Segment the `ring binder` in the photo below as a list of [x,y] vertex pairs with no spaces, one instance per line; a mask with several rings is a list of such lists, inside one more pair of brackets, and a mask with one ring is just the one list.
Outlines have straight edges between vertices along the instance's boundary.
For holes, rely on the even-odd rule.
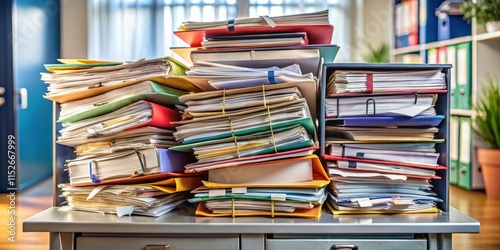
[[144,154],[143,154],[137,150],[135,150],[135,153],[138,157],[142,172],[141,174],[145,174],[146,172],[146,170],[144,164],[145,160],[144,158]]
[[[374,99],[372,98],[368,98],[370,99],[367,99],[366,103],[365,116],[368,116],[368,107],[371,100],[373,104],[373,116],[376,116],[376,104]],[[339,107],[338,109],[340,109]]]

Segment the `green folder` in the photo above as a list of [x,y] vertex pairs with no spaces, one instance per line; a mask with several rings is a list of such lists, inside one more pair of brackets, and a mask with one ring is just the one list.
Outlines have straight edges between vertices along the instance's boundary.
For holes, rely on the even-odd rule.
[[122,99],[112,102],[97,106],[91,109],[59,120],[58,122],[69,123],[102,115],[116,110],[126,106],[137,101],[142,100],[149,101],[157,104],[164,105],[180,105],[185,104],[179,100],[179,96],[189,93],[187,91],[183,91],[172,88],[150,81],[151,85],[154,90],[153,92],[139,93],[136,95],[130,97],[126,97]]
[[[285,122],[275,123],[272,124],[272,129],[278,129],[298,124],[302,125],[312,137],[315,135],[315,128],[311,118],[307,116],[307,118],[296,119]],[[190,140],[185,140],[182,144],[192,144],[205,141],[211,141],[231,137],[233,136],[233,132],[229,131],[225,133],[213,136],[209,136],[201,138]],[[240,136],[247,135],[260,132],[267,131],[269,130],[270,126],[266,124],[266,125],[259,126],[238,131],[234,131],[234,136]],[[175,150],[174,147],[170,150]]]
[[451,96],[450,97],[450,102],[451,108],[455,109],[458,108],[458,93],[456,80],[457,74],[457,70],[456,68],[457,64],[456,49],[456,45],[450,45],[446,47],[446,63],[448,64],[452,64],[454,68],[451,68],[449,73],[450,91]]
[[450,135],[449,139],[450,149],[450,166],[449,170],[450,176],[450,183],[456,185],[458,184],[458,175],[459,163],[460,141],[460,118],[456,116],[450,116]]
[[471,50],[471,45],[470,41],[465,43],[461,43],[456,46],[456,81],[457,85],[456,87],[457,99],[457,103],[456,108],[461,109],[471,109],[471,98],[472,74],[471,65],[472,61]]
[[472,189],[472,163],[471,165],[473,155],[472,152],[473,147],[472,146],[472,134],[471,117],[460,117],[460,152],[459,157],[458,180],[458,186],[469,190]]

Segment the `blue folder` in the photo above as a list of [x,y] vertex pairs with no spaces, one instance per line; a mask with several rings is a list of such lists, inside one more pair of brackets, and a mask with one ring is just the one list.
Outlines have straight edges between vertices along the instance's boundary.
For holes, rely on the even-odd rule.
[[349,117],[343,118],[327,119],[328,123],[332,122],[336,125],[345,126],[370,127],[377,126],[402,126],[419,127],[428,126],[433,127],[438,126],[445,117],[444,115],[437,115],[435,116],[424,116],[406,117],[402,116],[374,117]]

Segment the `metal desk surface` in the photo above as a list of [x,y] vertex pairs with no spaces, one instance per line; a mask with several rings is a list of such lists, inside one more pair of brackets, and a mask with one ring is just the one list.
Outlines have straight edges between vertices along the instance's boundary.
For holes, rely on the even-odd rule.
[[61,233],[68,232],[91,233],[126,233],[157,234],[161,233],[184,234],[280,234],[338,234],[415,233],[438,234],[461,233],[478,233],[480,228],[479,222],[452,207],[449,212],[443,212],[435,214],[354,215],[333,215],[325,210],[319,220],[298,218],[235,217],[200,217],[194,215],[194,207],[187,206],[157,218],[138,216],[127,216],[121,217],[96,213],[73,211],[69,210],[65,207],[53,207],[39,213],[23,221],[23,231],[28,232],[57,232]]

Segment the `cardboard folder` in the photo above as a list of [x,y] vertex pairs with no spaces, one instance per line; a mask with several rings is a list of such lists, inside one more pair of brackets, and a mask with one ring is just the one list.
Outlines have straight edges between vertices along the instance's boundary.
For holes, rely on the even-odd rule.
[[[255,187],[278,188],[317,188],[322,187],[329,184],[330,180],[318,157],[315,155],[303,156],[305,157],[293,158],[271,161],[278,163],[283,163],[292,162],[298,160],[310,160],[312,165],[313,179],[310,181],[295,182],[291,183],[267,184],[252,184],[244,183],[240,184],[230,183],[220,183],[205,181],[203,181],[203,185],[208,188],[213,189],[227,188],[244,187]],[[253,163],[234,166],[234,168],[242,168],[252,166],[257,166],[271,163],[268,160],[267,162]],[[266,169],[262,169],[262,174],[266,173]]]
[[205,207],[205,202],[200,202],[196,210],[195,214],[199,216],[217,217],[246,216],[255,216],[278,217],[297,217],[319,219],[322,213],[322,204],[317,204],[311,209],[304,209],[298,208],[293,212],[289,213],[285,212],[281,212],[261,211],[243,212],[227,213],[213,213]]

